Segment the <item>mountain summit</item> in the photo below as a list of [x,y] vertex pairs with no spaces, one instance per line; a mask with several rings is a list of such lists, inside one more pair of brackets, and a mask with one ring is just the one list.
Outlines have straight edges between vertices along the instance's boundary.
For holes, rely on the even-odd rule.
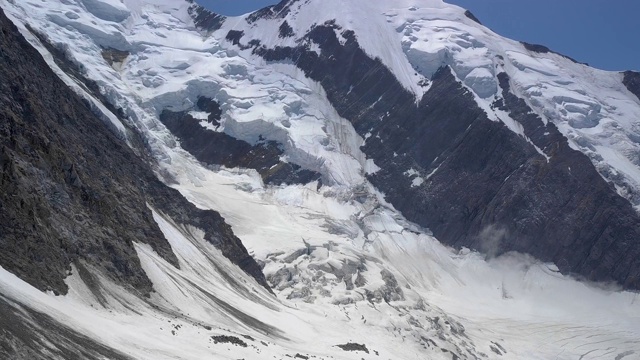
[[371,0],[289,0],[237,18],[218,15],[189,0],[73,0],[38,2],[9,0],[1,2],[0,111],[0,355],[12,359],[300,358],[369,359],[563,359],[630,358],[640,352],[637,292],[640,286],[640,73],[599,71],[540,45],[510,41],[485,27],[470,12],[438,0],[393,1]]

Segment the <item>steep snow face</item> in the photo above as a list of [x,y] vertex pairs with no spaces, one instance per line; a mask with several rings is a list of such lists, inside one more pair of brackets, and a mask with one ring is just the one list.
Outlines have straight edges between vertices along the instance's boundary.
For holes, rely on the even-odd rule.
[[[334,20],[345,30],[353,30],[366,51],[392,69],[402,84],[419,99],[428,87],[431,74],[443,64],[451,65],[459,79],[471,89],[484,109],[517,133],[523,132],[516,122],[489,105],[499,97],[497,71],[508,71],[515,88],[525,91],[524,81],[541,82],[555,77],[550,67],[553,62],[614,80],[617,75],[570,64],[556,54],[530,54],[518,43],[504,40],[464,16],[462,9],[436,1],[394,1],[392,8],[385,1],[289,1],[287,11],[250,21],[249,16],[227,19],[222,29],[210,36],[197,30],[189,14],[190,3],[170,0],[70,0],[41,2],[2,2],[3,8],[55,70],[52,58],[24,23],[64,48],[70,60],[79,63],[109,101],[126,114],[122,121],[103,107],[96,110],[115,123],[127,122],[143,134],[165,174],[182,194],[201,208],[219,210],[256,259],[264,264],[264,271],[278,298],[274,299],[202,239],[200,229],[179,227],[168,217],[155,211],[154,217],[179,260],[180,270],[165,262],[147,246],[136,244],[141,263],[157,291],[144,301],[97,275],[98,293],[73,270],[67,281],[71,290],[65,298],[41,293],[5,271],[0,272],[0,292],[17,306],[42,311],[80,333],[137,358],[281,358],[299,355],[344,359],[379,358],[407,359],[496,358],[541,359],[594,359],[609,356],[621,358],[640,353],[639,304],[635,293],[600,290],[559,275],[556,266],[513,255],[487,261],[480,255],[465,249],[459,252],[442,246],[426,231],[406,221],[364,178],[378,167],[359,150],[365,140],[334,110],[321,87],[291,64],[270,64],[224,40],[229,28],[240,29],[269,45],[292,44],[314,24]],[[224,113],[219,130],[252,143],[261,135],[282,142],[287,159],[322,173],[327,186],[305,185],[266,187],[253,170],[205,168],[184,151],[157,118],[162,109],[191,110],[201,94],[219,100]],[[129,55],[116,67],[102,57],[103,47],[125,51]],[[295,36],[279,38],[279,25],[286,18]],[[367,351],[347,352],[336,346],[351,343],[367,345]],[[59,69],[58,74],[83,95],[92,96]],[[622,158],[614,146],[607,159]],[[543,115],[545,104],[530,102]],[[605,96],[598,92],[584,91],[591,96]],[[414,177],[416,186],[425,179]]]
[[[399,81],[419,99],[428,88],[428,81],[438,68],[447,65],[451,67],[458,79],[476,95],[478,102],[491,119],[504,122],[510,129],[526,138],[522,127],[492,105],[502,97],[497,74],[504,71],[509,75],[512,91],[526,102],[543,120],[554,123],[574,148],[586,154],[603,177],[616,185],[617,192],[628,199],[637,207],[640,203],[640,109],[640,100],[628,91],[622,83],[622,74],[595,69],[553,52],[543,47],[521,43],[501,37],[467,16],[462,8],[437,1],[330,1],[289,1],[284,8],[263,12],[257,20],[251,16],[227,22],[224,29],[241,29],[252,39],[257,39],[269,47],[299,45],[301,38],[314,26],[333,20],[340,28],[340,35],[353,31],[361,47],[373,58],[377,58],[395,74]],[[279,34],[277,25],[285,21],[295,34],[284,38]],[[548,157],[542,149],[537,150]]]

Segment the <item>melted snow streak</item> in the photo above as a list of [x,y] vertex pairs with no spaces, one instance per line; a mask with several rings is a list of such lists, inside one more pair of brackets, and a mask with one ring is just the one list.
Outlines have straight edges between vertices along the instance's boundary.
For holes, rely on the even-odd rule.
[[[269,64],[224,40],[229,28],[238,28],[267,45],[291,45],[314,24],[334,19],[341,28],[354,30],[362,47],[392,70],[404,87],[420,97],[430,76],[442,65],[450,65],[458,79],[468,87],[493,120],[513,123],[512,119],[489,106],[499,95],[496,68],[509,74],[512,89],[544,119],[554,122],[575,147],[588,154],[605,178],[615,181],[620,192],[636,203],[640,170],[635,162],[640,129],[631,119],[640,119],[640,101],[623,88],[622,75],[589,68],[552,53],[532,53],[521,44],[502,38],[466,16],[463,10],[436,0],[394,1],[391,9],[388,1],[289,1],[282,16],[227,18],[210,37],[197,28],[189,12],[193,3],[170,0],[70,0],[40,2],[3,0],[2,7],[55,71],[70,85],[75,81],[58,69],[45,48],[27,29],[24,22],[64,48],[72,61],[82,64],[88,78],[96,82],[105,96],[145,138],[159,164],[159,173],[199,208],[218,210],[259,263],[276,294],[275,298],[204,240],[201,229],[177,225],[171,218],[154,210],[154,217],[180,263],[179,269],[167,263],[147,245],[135,244],[140,261],[156,292],[143,299],[112,283],[89,264],[75,265],[66,282],[70,290],[65,297],[41,292],[0,268],[0,310],[25,327],[7,327],[18,343],[31,344],[32,353],[64,359],[66,351],[88,357],[152,359],[324,358],[343,359],[551,359],[630,359],[640,353],[640,301],[637,294],[581,283],[559,274],[556,267],[514,253],[488,260],[463,248],[459,253],[442,245],[426,231],[408,222],[368,183],[364,175],[377,167],[359,151],[365,140],[331,106],[320,86],[290,64]],[[217,100],[223,113],[217,130],[253,144],[262,136],[283,143],[283,159],[321,173],[324,184],[265,186],[255,170],[204,167],[185,152],[157,117],[164,110],[193,111],[200,95]],[[101,55],[106,47],[128,53],[124,59],[109,62]],[[28,339],[55,331],[61,334],[31,343]],[[279,35],[285,17],[287,37]],[[267,21],[278,21],[278,26],[260,26]],[[105,108],[105,118],[118,119]],[[29,332],[22,338],[16,335],[22,328]]]

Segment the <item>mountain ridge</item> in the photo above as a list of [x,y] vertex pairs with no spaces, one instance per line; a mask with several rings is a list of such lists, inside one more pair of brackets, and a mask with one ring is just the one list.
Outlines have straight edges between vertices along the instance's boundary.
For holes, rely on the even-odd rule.
[[[15,115],[13,135],[28,131],[36,141],[42,134],[74,164],[49,165],[40,142],[19,141],[3,150],[2,196],[30,197],[23,217],[4,223],[40,229],[7,250],[0,271],[0,309],[15,325],[0,324],[0,354],[21,358],[107,357],[122,358],[336,358],[459,359],[628,357],[640,352],[637,293],[623,290],[637,287],[638,216],[635,210],[634,119],[640,100],[634,94],[635,74],[604,73],[550,52],[536,52],[487,30],[460,8],[437,1],[368,2],[286,1],[245,17],[221,17],[188,0],[73,0],[38,4],[5,1],[2,7],[16,27],[4,26],[2,56],[29,67],[0,66],[19,80],[3,84],[1,101],[11,101],[6,110],[29,105],[41,111]],[[117,213],[117,221],[66,226],[88,236],[60,236],[60,240],[90,246],[90,253],[33,239],[66,227],[42,221],[49,197],[25,190],[46,177],[29,177],[21,169],[51,168],[49,182],[72,198],[83,189],[114,194],[106,204],[85,207],[74,201],[68,210],[53,207],[52,215]],[[60,261],[41,260],[52,269],[40,283],[28,277],[43,273],[5,263],[39,254],[68,256]],[[112,270],[111,262],[130,271],[136,282]],[[120,258],[106,257],[100,246],[120,249]],[[96,243],[93,236],[103,228],[111,228]],[[21,206],[10,199],[1,203],[7,209]]]

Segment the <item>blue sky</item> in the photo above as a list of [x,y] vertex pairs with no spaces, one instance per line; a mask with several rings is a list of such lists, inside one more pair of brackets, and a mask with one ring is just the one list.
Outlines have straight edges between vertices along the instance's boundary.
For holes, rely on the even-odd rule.
[[[499,34],[510,38],[544,45],[552,49],[598,68],[609,70],[640,70],[640,0],[445,0],[472,11],[481,22]],[[199,3],[215,12],[227,15],[237,15],[252,11],[278,2],[278,0],[195,0]]]

